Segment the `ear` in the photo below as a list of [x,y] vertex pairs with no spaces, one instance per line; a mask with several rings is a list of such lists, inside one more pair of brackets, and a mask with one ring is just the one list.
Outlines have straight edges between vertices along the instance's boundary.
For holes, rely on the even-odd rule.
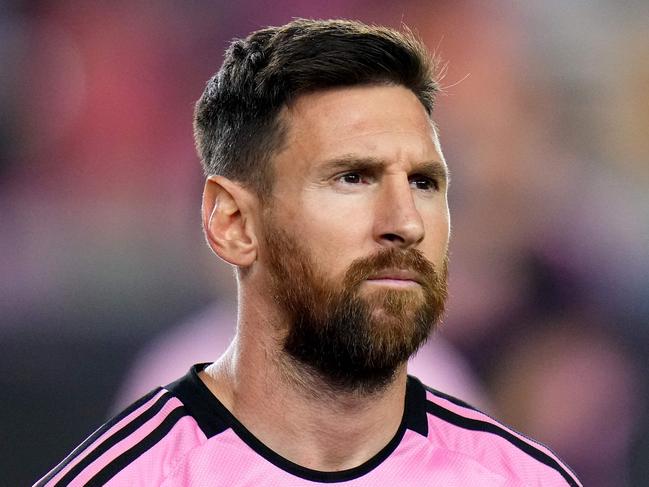
[[238,184],[222,176],[211,176],[206,181],[204,189],[202,205],[202,222],[207,241],[211,248],[220,258],[229,263],[241,267],[248,267],[257,259],[257,241],[251,212],[254,210],[254,203],[256,199],[249,191]]

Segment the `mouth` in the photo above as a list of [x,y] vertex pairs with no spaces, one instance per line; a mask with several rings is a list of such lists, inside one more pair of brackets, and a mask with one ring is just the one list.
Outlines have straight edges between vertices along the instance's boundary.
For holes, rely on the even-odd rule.
[[374,274],[367,278],[366,282],[373,284],[397,287],[407,287],[421,285],[420,278],[416,272],[410,270],[398,269],[388,269]]

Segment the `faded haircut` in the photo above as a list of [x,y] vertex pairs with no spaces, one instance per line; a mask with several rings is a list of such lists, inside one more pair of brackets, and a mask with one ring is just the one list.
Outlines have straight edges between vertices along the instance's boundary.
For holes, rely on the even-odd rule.
[[194,116],[194,134],[197,151],[206,175],[221,175],[254,189],[263,201],[272,193],[273,173],[270,159],[282,146],[285,139],[286,128],[279,116],[281,109],[301,94],[337,87],[384,84],[405,86],[416,95],[430,116],[433,109],[435,96],[439,90],[436,64],[421,41],[408,30],[402,32],[386,27],[372,26],[350,20],[312,20],[298,19],[280,27],[270,27],[253,32],[244,39],[235,39],[228,48],[221,68],[207,83],[205,90],[196,104]]

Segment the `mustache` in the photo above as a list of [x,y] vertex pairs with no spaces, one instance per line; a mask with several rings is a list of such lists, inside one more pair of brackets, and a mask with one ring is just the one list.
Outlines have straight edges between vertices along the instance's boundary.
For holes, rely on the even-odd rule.
[[434,266],[423,254],[422,252],[416,249],[411,249],[403,250],[395,248],[383,249],[372,255],[354,260],[348,269],[345,276],[344,283],[350,288],[354,288],[358,286],[364,281],[376,273],[386,270],[397,269],[410,271],[416,273],[423,286],[429,288],[435,285],[443,276],[439,275]]

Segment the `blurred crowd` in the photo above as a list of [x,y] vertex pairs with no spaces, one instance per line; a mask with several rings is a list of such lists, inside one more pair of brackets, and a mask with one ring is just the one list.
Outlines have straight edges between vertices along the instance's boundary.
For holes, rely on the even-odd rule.
[[438,99],[435,116],[452,179],[450,194],[452,229],[449,311],[439,332],[417,357],[414,372],[442,390],[470,398],[496,416],[554,449],[590,487],[643,485],[649,475],[649,380],[643,373],[649,365],[649,4],[644,1],[402,1],[328,1],[153,2],[0,1],[0,414],[0,486],[32,483],[117,408],[161,382],[174,379],[192,362],[215,359],[233,331],[233,272],[209,253],[201,234],[199,210],[202,176],[194,150],[191,124],[193,104],[218,65],[229,40],[266,25],[281,24],[295,17],[350,18],[398,27],[406,23],[447,63],[443,95]]

